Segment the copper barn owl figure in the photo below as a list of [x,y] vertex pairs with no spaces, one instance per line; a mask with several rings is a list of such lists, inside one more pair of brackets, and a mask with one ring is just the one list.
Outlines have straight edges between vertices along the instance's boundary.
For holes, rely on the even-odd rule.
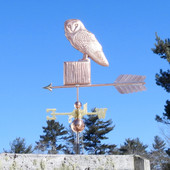
[[82,60],[89,60],[88,57],[100,65],[105,66],[109,66],[109,64],[103,52],[102,47],[96,38],[95,35],[88,31],[80,20],[76,19],[72,19],[65,21],[64,26],[65,31],[65,35],[70,42],[72,46],[84,54]]

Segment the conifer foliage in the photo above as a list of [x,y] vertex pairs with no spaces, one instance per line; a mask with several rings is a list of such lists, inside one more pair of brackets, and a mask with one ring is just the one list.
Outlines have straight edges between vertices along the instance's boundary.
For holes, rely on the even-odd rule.
[[[166,60],[170,65],[170,39],[165,39],[164,41],[160,39],[156,33],[156,41],[155,48],[152,49],[152,51],[156,54],[157,54],[162,58]],[[164,71],[161,68],[160,70],[160,74],[157,73],[156,76],[156,84],[162,87],[169,93],[170,93],[170,70]],[[169,126],[170,129],[170,101],[168,100],[167,99],[164,111],[163,116],[156,115],[156,121],[164,124]],[[170,135],[168,134],[163,136],[169,140],[170,139]],[[170,147],[167,151],[167,153],[170,157],[170,151],[169,153]]]
[[[170,39],[165,39],[164,41],[160,39],[156,33],[156,39],[155,48],[152,48],[152,51],[156,54],[157,54],[162,58],[166,60],[170,65]],[[162,87],[169,93],[170,91],[170,70],[164,71],[161,68],[159,75],[157,72],[156,77],[156,84]],[[165,114],[164,112],[162,117],[161,117],[158,115],[156,115],[156,119],[157,121],[165,124],[169,124],[170,126],[170,101],[168,100],[166,101],[165,110]]]
[[68,133],[64,126],[58,122],[53,121],[55,120],[50,120],[48,121],[47,122],[47,127],[43,127],[42,126],[44,135],[41,135],[40,138],[39,142],[36,142],[37,146],[36,147],[37,150],[46,151],[48,151],[49,154],[56,154],[60,152],[58,151],[62,151],[65,146],[62,143],[66,137],[67,133]]
[[170,101],[168,100],[167,99],[166,104],[164,107],[164,111],[166,112],[164,112],[162,117],[161,117],[158,115],[156,115],[156,119],[157,121],[165,124],[170,125]]
[[132,139],[129,138],[125,140],[124,145],[121,145],[119,151],[120,149],[120,153],[124,155],[125,153],[125,155],[130,154],[134,154],[142,156],[147,157],[147,152],[146,150],[148,146],[143,144],[139,139],[140,138]]
[[165,39],[164,41],[160,39],[160,38],[157,34],[156,32],[156,42],[158,43],[155,43],[155,48],[152,48],[152,51],[156,54],[158,54],[161,58],[166,59],[170,64],[170,39]]
[[154,169],[167,170],[165,169],[169,170],[166,168],[170,167],[170,158],[169,160],[168,156],[165,151],[166,144],[159,136],[155,136],[154,138],[154,142],[152,146],[153,148],[150,153],[150,159],[151,165],[151,169],[156,170]]
[[8,151],[4,149],[4,152],[8,153],[12,153],[25,154],[32,153],[34,150],[32,146],[33,145],[26,146],[26,143],[24,138],[17,137],[17,138],[12,141],[12,143],[10,143],[10,150]]
[[95,115],[90,115],[86,118],[84,119],[86,127],[86,128],[83,134],[84,147],[88,154],[96,154],[94,155],[103,154],[112,154],[116,151],[115,150],[116,145],[112,144],[113,145],[105,144],[101,141],[103,141],[109,138],[106,135],[114,129],[114,127],[111,120],[104,121],[100,119]]

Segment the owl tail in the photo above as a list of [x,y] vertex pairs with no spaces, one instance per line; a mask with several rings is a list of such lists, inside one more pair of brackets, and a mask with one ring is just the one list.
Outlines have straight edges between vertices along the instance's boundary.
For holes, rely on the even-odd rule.
[[91,59],[100,65],[105,66],[109,66],[109,63],[107,59],[102,51],[98,51],[94,53],[96,54],[92,56],[90,56]]

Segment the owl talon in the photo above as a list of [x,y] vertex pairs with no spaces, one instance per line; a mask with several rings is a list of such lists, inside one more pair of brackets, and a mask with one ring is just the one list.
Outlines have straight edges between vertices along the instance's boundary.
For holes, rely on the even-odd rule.
[[89,58],[83,59],[85,58],[77,60],[80,61],[89,62],[91,60]]

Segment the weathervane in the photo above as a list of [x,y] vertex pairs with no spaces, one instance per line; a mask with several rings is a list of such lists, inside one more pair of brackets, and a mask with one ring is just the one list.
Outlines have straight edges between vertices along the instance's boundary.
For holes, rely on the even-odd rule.
[[84,130],[85,126],[82,117],[85,115],[98,115],[98,118],[104,118],[107,110],[107,108],[96,108],[94,112],[87,112],[87,103],[83,105],[83,109],[81,109],[82,104],[79,100],[79,88],[84,87],[108,86],[113,86],[122,94],[135,92],[147,90],[144,85],[145,83],[144,81],[146,77],[145,76],[131,75],[126,75],[128,74],[118,76],[114,83],[106,84],[91,84],[91,69],[90,58],[98,64],[104,66],[109,66],[108,60],[106,58],[103,52],[102,47],[95,37],[95,35],[88,31],[80,20],[76,19],[70,19],[65,22],[64,27],[65,31],[65,35],[70,42],[72,46],[78,50],[83,53],[83,59],[78,61],[68,62],[64,62],[64,86],[53,86],[51,84],[43,88],[50,90],[57,88],[77,88],[77,100],[74,105],[75,109],[69,113],[56,113],[56,109],[47,109],[47,112],[52,112],[51,115],[52,117],[47,116],[47,120],[55,120],[57,115],[69,115],[69,122],[70,124],[73,117],[74,119],[71,125],[71,129],[77,134],[77,153],[79,153],[79,133]]

